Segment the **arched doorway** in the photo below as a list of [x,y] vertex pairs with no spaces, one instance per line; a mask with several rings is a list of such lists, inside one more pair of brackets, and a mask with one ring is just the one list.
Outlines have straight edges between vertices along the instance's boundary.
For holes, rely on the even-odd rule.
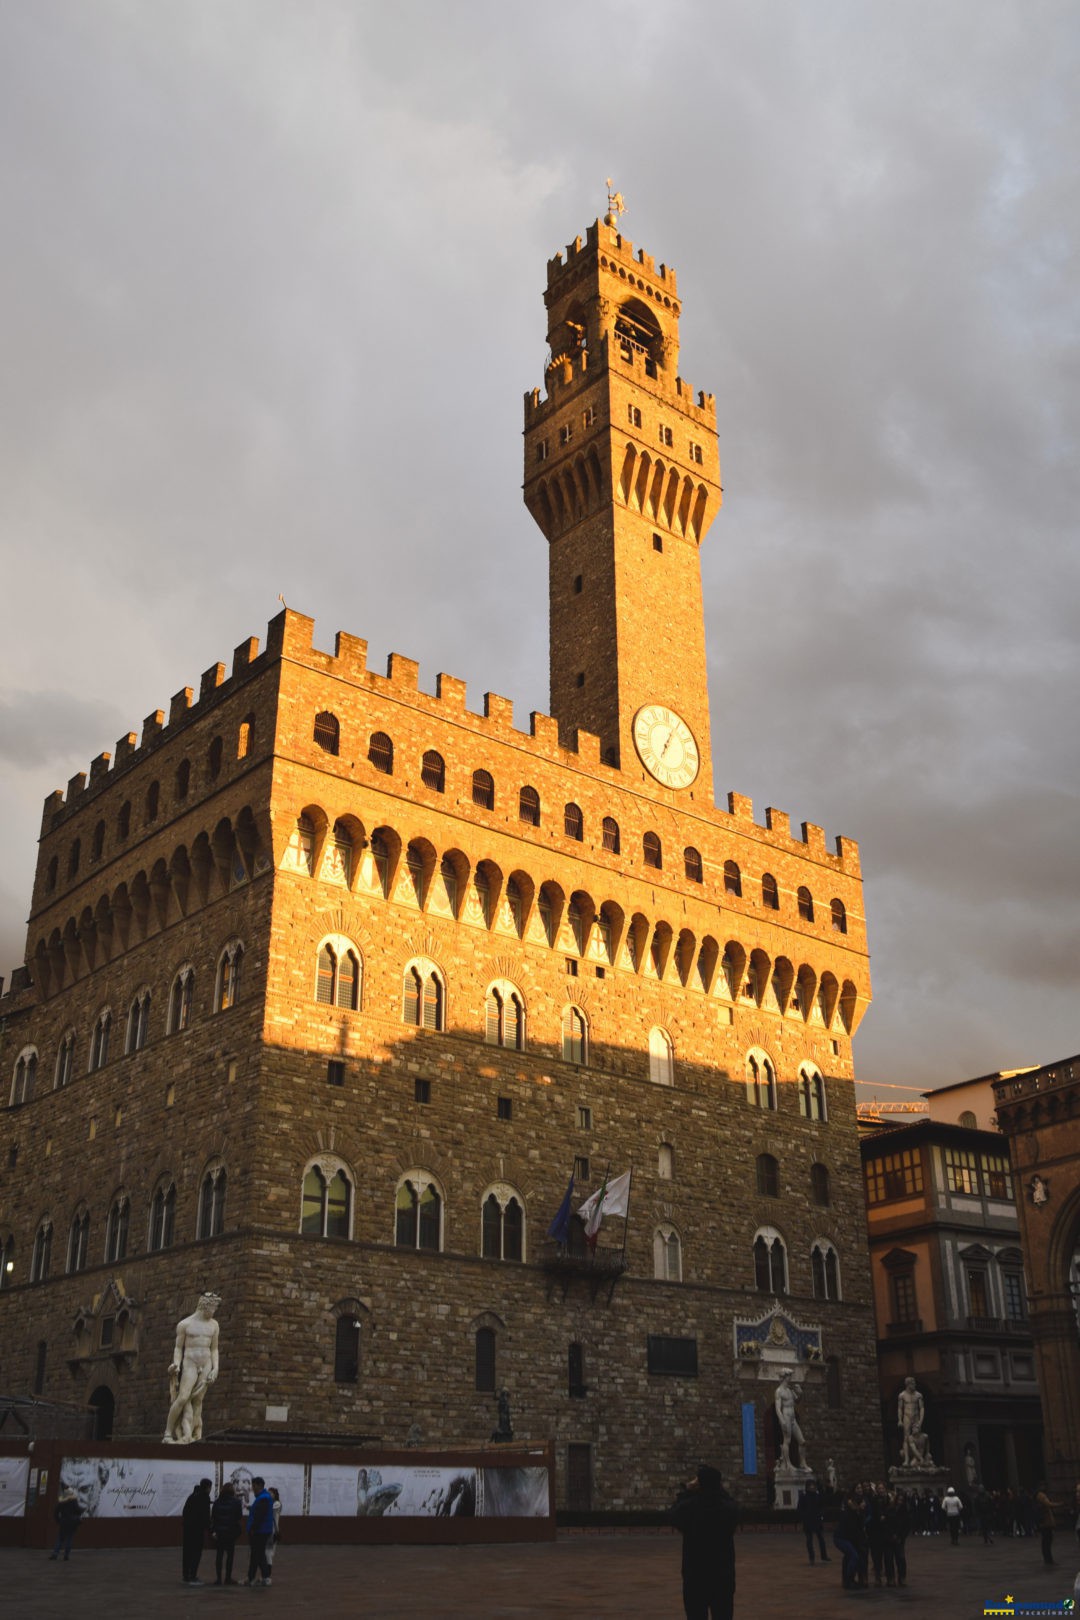
[[90,1395],[89,1404],[93,1411],[93,1428],[92,1439],[96,1441],[108,1441],[112,1439],[115,1413],[115,1398],[111,1390],[105,1386],[100,1386]]

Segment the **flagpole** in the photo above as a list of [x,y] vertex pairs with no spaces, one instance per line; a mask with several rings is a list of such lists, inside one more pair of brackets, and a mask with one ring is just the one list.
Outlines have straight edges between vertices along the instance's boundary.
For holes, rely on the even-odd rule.
[[626,1249],[628,1232],[629,1212],[632,1194],[633,1176],[633,1162],[631,1154],[630,1163],[630,1178],[627,1189],[627,1206],[624,1221],[624,1233],[621,1259],[624,1270],[626,1262]]

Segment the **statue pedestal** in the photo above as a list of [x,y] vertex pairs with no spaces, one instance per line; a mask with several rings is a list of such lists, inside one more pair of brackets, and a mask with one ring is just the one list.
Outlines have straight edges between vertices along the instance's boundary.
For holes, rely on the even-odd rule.
[[800,1468],[790,1464],[778,1463],[774,1469],[774,1509],[780,1511],[797,1509],[804,1489],[811,1480],[817,1481],[813,1470]]
[[941,1467],[932,1462],[922,1465],[907,1465],[893,1466],[888,1469],[888,1476],[890,1483],[905,1490],[921,1490],[926,1487],[933,1488],[947,1485],[951,1476],[949,1470]]

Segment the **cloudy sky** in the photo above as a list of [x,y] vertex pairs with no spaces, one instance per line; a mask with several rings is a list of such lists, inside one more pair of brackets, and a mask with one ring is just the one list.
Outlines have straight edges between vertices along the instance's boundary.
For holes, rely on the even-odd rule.
[[684,375],[716,395],[726,502],[703,551],[718,798],[731,788],[861,842],[876,997],[855,1046],[866,1094],[1060,1058],[1080,1049],[1077,697],[1080,140],[1080,14],[1073,3],[967,0],[883,6],[825,0],[546,0],[289,0],[0,0],[0,542],[4,551],[0,653],[0,972],[20,961],[42,798],[272,617],[279,597],[315,617],[321,646],[340,628],[368,637],[375,667],[392,649],[420,659],[425,687],[441,669],[515,700],[519,721],[547,704],[545,544],[520,503],[522,392],[543,380],[545,260],[603,211],[606,175],[626,193],[625,234],[679,271]]

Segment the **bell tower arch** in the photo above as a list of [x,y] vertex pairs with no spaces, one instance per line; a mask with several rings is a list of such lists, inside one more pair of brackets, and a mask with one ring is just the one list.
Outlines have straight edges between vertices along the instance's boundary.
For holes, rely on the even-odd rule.
[[612,212],[548,263],[546,390],[525,395],[525,502],[549,544],[550,703],[565,739],[577,728],[598,734],[604,760],[641,777],[643,790],[661,797],[684,793],[709,806],[714,801],[699,547],[722,501],[714,396],[694,392],[678,372],[680,303],[675,272],[623,238]]

